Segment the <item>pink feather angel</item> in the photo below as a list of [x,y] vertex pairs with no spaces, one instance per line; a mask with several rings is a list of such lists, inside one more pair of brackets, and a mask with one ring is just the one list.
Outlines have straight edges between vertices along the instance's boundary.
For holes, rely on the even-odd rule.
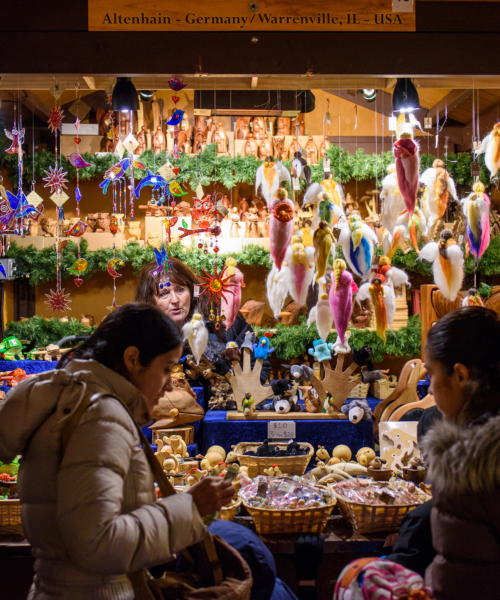
[[226,319],[224,324],[228,330],[233,324],[237,316],[241,302],[241,288],[245,286],[243,273],[236,267],[236,259],[229,257],[225,261],[226,271],[226,275],[230,277],[229,282],[227,283],[234,285],[231,289],[232,293],[226,295],[227,299],[221,298],[221,307]]
[[288,196],[286,189],[280,187],[276,192],[269,206],[270,212],[269,220],[270,242],[270,251],[278,270],[282,270],[281,269],[289,243],[292,237],[294,221],[294,206],[292,201]]
[[334,260],[333,270],[334,276],[330,293],[330,305],[338,335],[337,339],[333,347],[335,354],[340,353],[349,353],[351,349],[348,343],[348,337],[346,337],[346,332],[352,312],[353,303],[352,294],[358,291],[352,275],[347,269],[345,261],[341,259]]
[[394,143],[394,153],[396,160],[396,169],[398,184],[405,205],[411,219],[415,208],[418,188],[419,174],[419,160],[418,145],[412,138],[411,134],[403,132],[399,140]]

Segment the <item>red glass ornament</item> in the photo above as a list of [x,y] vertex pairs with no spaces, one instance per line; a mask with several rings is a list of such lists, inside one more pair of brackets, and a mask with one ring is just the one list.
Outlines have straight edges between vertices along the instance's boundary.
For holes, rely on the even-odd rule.
[[217,253],[218,253],[220,249],[218,248],[220,247],[216,246],[214,248],[214,252]]
[[81,143],[82,139],[79,137],[75,137],[74,140],[75,144],[78,145]]
[[110,231],[114,237],[118,231],[118,219],[114,216],[112,216],[110,222]]
[[180,99],[180,98],[176,96],[172,96],[172,100],[173,100],[176,105],[177,103]]
[[77,287],[81,287],[79,286],[83,283],[83,279],[80,277],[76,277],[78,278],[75,278],[74,282]]
[[200,244],[199,242],[198,247],[200,250],[203,246],[203,244],[201,243]]

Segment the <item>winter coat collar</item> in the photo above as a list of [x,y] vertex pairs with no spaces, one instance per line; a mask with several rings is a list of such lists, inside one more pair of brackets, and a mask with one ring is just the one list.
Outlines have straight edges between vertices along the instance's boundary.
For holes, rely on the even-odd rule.
[[429,476],[435,491],[444,493],[448,496],[461,495],[469,493],[478,494],[500,490],[500,416],[495,415],[487,420],[481,418],[476,420],[467,427],[461,426],[445,419],[435,424],[422,441],[422,451],[429,464]]
[[151,422],[152,420],[147,404],[147,399],[136,387],[121,375],[98,362],[93,360],[88,360],[74,359],[63,369],[68,373],[73,374],[82,373],[82,376],[86,378],[88,372],[91,376],[91,380],[94,380],[107,391],[110,395],[118,397],[128,408],[137,424],[143,426]]

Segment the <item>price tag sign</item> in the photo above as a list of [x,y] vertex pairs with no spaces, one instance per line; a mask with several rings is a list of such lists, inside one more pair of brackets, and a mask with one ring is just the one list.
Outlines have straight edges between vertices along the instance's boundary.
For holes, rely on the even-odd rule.
[[478,162],[472,162],[471,165],[471,175],[474,176],[479,176],[480,174],[480,166]]
[[405,12],[406,13],[410,13],[414,12],[413,0],[392,0],[392,12],[401,13]]
[[296,438],[296,423],[293,421],[272,421],[268,423],[268,439],[283,439],[288,440]]
[[331,168],[330,163],[330,159],[329,159],[325,157],[323,159],[323,168],[324,172],[330,172]]
[[432,127],[432,118],[428,117],[425,117],[424,120],[424,129],[431,129]]
[[301,190],[300,181],[298,177],[293,177],[293,190]]

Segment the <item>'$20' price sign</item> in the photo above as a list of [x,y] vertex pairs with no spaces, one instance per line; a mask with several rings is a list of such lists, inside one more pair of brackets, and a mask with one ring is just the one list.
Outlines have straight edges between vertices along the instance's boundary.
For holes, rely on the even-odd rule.
[[288,440],[296,438],[296,423],[293,421],[273,421],[268,423],[268,439],[286,439]]

